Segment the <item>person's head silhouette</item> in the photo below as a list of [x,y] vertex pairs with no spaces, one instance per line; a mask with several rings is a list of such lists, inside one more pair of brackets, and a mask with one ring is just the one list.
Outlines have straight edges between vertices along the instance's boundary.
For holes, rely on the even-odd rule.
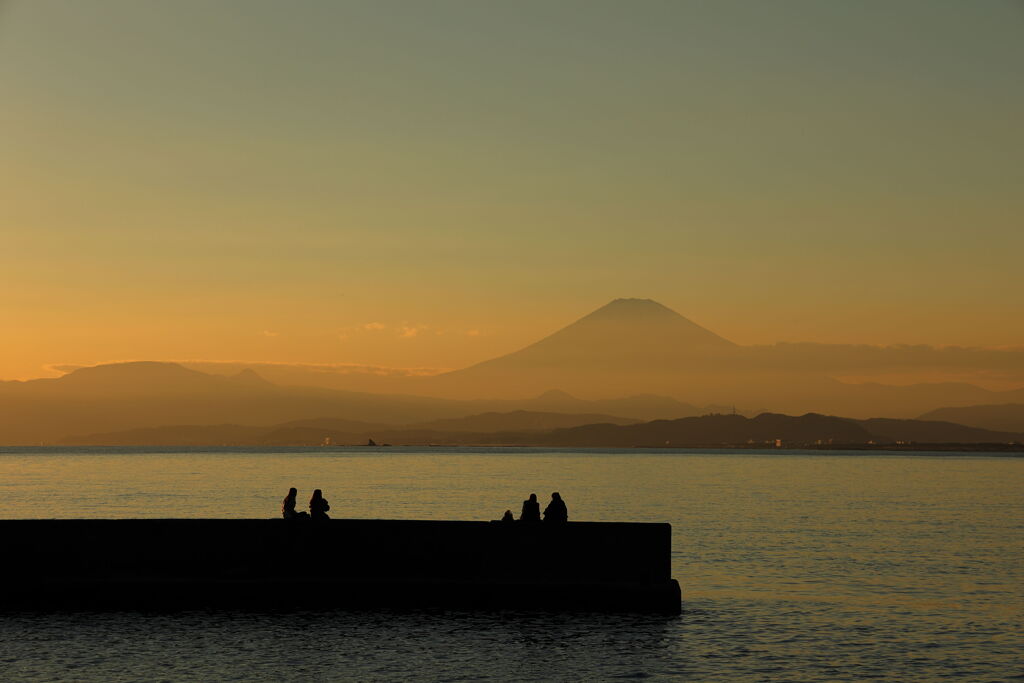
[[560,495],[558,492],[553,492],[552,495],[552,499],[557,500],[561,500]]
[[537,502],[537,496],[535,493],[531,493],[529,497],[529,501],[532,502]]
[[288,493],[288,497],[293,498],[297,496],[297,489],[293,487],[291,488],[290,488]]

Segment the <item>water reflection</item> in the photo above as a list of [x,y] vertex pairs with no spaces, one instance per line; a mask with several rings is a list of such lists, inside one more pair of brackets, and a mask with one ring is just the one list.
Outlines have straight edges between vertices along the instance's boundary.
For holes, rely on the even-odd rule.
[[[0,639],[11,645],[3,662],[19,680],[55,680],[82,669],[89,679],[112,679],[129,670],[134,678],[179,680],[250,679],[298,680],[316,672],[315,679],[461,680],[489,677],[499,680],[577,680],[599,671],[602,678],[644,678],[684,667],[675,633],[680,618],[634,615],[417,612],[382,611],[366,612],[254,613],[190,612],[146,615],[133,613],[48,615],[26,614],[9,615],[0,622]],[[56,651],[40,645],[60,642]]]
[[322,487],[336,518],[492,519],[533,491],[563,493],[573,519],[667,521],[673,524],[673,574],[683,586],[683,614],[677,618],[540,614],[362,613],[115,615],[0,615],[0,679],[193,680],[499,679],[506,680],[689,677],[695,680],[933,680],[945,678],[1004,680],[1019,676],[1024,575],[1024,459],[788,454],[777,455],[620,452],[390,452],[386,454],[302,452],[133,453],[124,451],[0,451],[0,517],[223,517],[226,499],[237,517],[277,517],[282,493],[294,485],[304,493]]

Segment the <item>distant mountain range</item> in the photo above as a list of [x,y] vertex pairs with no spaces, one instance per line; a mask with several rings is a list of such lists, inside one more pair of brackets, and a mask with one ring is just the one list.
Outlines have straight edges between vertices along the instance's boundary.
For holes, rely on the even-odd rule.
[[[1019,400],[1024,402],[1024,389],[998,393],[965,383],[946,382],[895,386],[873,383],[850,384],[837,381],[827,369],[852,371],[894,363],[908,365],[946,362],[948,354],[928,348],[835,347],[830,358],[825,345],[784,344],[766,347],[741,347],[699,326],[658,303],[645,299],[617,299],[561,330],[517,352],[445,374],[415,379],[424,393],[442,396],[488,396],[498,392],[528,394],[553,386],[584,396],[606,393],[651,393],[676,397],[693,404],[738,405],[748,409],[762,407],[786,413],[825,412],[866,418],[877,416],[909,418],[936,407]],[[1024,351],[982,352],[984,363],[999,363],[1024,369]],[[968,364],[970,352],[952,355],[960,366]]]
[[[998,392],[965,383],[935,383],[894,386],[875,383],[851,384],[835,380],[829,369],[925,366],[930,364],[1005,368],[1010,374],[1024,369],[1024,351],[838,346],[783,344],[767,347],[741,347],[648,299],[617,299],[549,336],[519,351],[459,370],[431,376],[365,373],[340,374],[313,367],[266,364],[198,364],[204,371],[174,363],[134,362],[79,368],[57,379],[0,382],[0,444],[54,443],[69,436],[151,429],[163,425],[235,425],[237,429],[289,423],[319,415],[351,422],[422,430],[444,434],[461,430],[432,421],[457,420],[490,412],[583,415],[608,423],[692,417],[715,410],[750,416],[765,412],[802,414],[810,411],[858,418],[908,419],[918,415],[1008,432],[1024,431],[1019,406],[1024,403],[1024,389]],[[498,429],[476,427],[466,432],[518,434],[537,430],[510,423]],[[545,423],[542,429],[583,428],[577,423]],[[364,390],[337,388],[347,382]]]
[[918,418],[924,420],[944,420],[986,429],[1012,431],[1024,431],[1024,403],[1009,403],[994,405],[980,405],[957,407],[945,407],[928,412]]
[[[53,444],[70,435],[115,432],[153,428],[160,425],[265,425],[306,419],[311,415],[343,416],[343,420],[373,424],[416,425],[433,420],[452,420],[487,412],[531,411],[537,413],[587,414],[587,422],[597,419],[615,422],[678,417],[700,413],[696,407],[665,397],[647,395],[589,401],[554,390],[526,400],[464,400],[332,390],[315,387],[282,387],[269,383],[250,369],[229,377],[206,374],[171,363],[133,362],[78,369],[60,378],[0,383],[0,445]],[[571,416],[561,423],[543,423],[544,428],[580,423]],[[513,424],[509,428],[522,429],[525,425]]]
[[482,434],[514,433],[520,435],[545,433],[551,430],[597,423],[620,424],[634,424],[641,421],[598,414],[564,414],[520,410],[505,413],[489,412],[460,418],[442,419],[418,424],[397,425],[328,418],[297,420],[266,427],[234,425],[176,425],[67,437],[61,443],[72,445],[318,445],[327,441],[355,445],[367,443],[370,439],[397,440],[406,443],[432,443],[438,440],[459,441],[469,435],[470,441]]
[[563,446],[590,446],[601,444],[607,447],[662,447],[734,445],[748,444],[758,446],[779,442],[787,446],[928,443],[1024,443],[1024,434],[996,432],[940,422],[882,419],[860,420],[809,413],[798,417],[763,412],[752,419],[738,415],[720,414],[670,420],[659,420],[636,425],[590,425],[553,431],[545,436],[548,445]]
[[303,384],[340,389],[465,399],[534,397],[552,388],[589,398],[644,394],[672,397],[689,405],[735,407],[747,415],[766,410],[795,414],[811,411],[860,417],[911,418],[937,408],[1003,403],[1024,403],[1024,389],[993,391],[964,382],[931,382],[897,386],[875,382],[855,383],[840,381],[837,377],[894,373],[924,376],[967,375],[973,369],[979,378],[995,370],[1006,376],[1019,376],[1024,387],[1024,349],[937,348],[924,346],[869,346],[785,343],[766,346],[741,346],[714,334],[658,303],[647,299],[617,299],[549,336],[518,351],[462,369],[429,376],[348,369],[334,371],[325,366],[258,365],[199,363],[190,366],[209,372],[235,372],[244,367],[255,368],[278,384]]
[[943,422],[887,419],[858,420],[813,414],[794,417],[766,412],[753,418],[730,414],[715,414],[671,420],[659,420],[641,423],[600,415],[569,415],[516,411],[508,413],[492,413],[404,426],[365,423],[333,419],[300,420],[266,427],[232,425],[172,426],[69,437],[61,441],[68,445],[142,446],[153,445],[178,446],[289,446],[364,445],[370,442],[404,445],[514,445],[604,447],[775,446],[828,446],[881,444],[1002,444],[1013,443],[1024,444],[1024,433],[997,432]]

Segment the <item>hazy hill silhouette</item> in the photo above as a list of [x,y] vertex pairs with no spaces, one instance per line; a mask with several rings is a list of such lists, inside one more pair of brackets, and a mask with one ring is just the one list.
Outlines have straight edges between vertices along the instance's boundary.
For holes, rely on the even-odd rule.
[[[324,386],[348,375],[328,372],[323,366],[205,364],[218,371],[212,374],[172,363],[136,362],[80,368],[60,378],[0,383],[0,444],[29,444],[54,441],[69,434],[105,433],[173,424],[268,425],[322,415],[371,424],[411,425],[490,412],[590,413],[638,420],[673,419],[700,414],[700,406],[718,405],[752,415],[755,409],[791,414],[812,412],[858,417],[910,418],[935,409],[1024,402],[1024,390],[994,392],[967,383],[939,382],[894,386],[878,383],[846,384],[829,375],[829,368],[853,372],[884,366],[891,368],[947,363],[957,367],[1005,367],[1014,372],[1024,368],[1024,351],[840,346],[797,344],[739,347],[652,300],[618,299],[522,350],[463,369],[434,376],[395,373],[375,379],[375,371],[357,373],[361,387],[376,386],[378,391],[354,391]],[[940,413],[932,417],[1017,430],[1018,421],[976,422],[982,417],[961,417]],[[267,381],[254,367],[264,367],[278,378],[319,384],[314,386]]]
[[867,443],[873,436],[865,429],[850,420],[811,413],[800,417],[764,413],[752,419],[737,415],[712,415],[671,420],[660,420],[632,426],[592,425],[554,431],[548,435],[553,445],[578,446],[601,443],[611,447],[665,447],[727,445],[748,443],[760,445],[780,439],[788,442],[829,441],[844,443]]
[[1024,431],[1024,403],[1007,403],[991,405],[975,405],[959,407],[945,407],[930,411],[922,415],[917,419],[926,420],[944,420],[991,430]]
[[615,424],[636,424],[638,420],[598,414],[562,414],[519,410],[506,413],[490,412],[470,416],[403,425],[364,422],[337,418],[317,418],[298,420],[263,427],[230,424],[214,425],[175,425],[66,436],[59,440],[65,445],[184,446],[217,445],[320,445],[327,439],[336,444],[361,445],[371,438],[385,441],[389,438],[404,443],[432,443],[439,440],[459,442],[466,434],[470,443],[494,443],[488,434],[516,434],[512,442],[523,443],[521,435],[548,431],[557,428],[605,422]]
[[60,378],[0,383],[0,443],[15,444],[51,443],[66,435],[142,428],[170,424],[269,424],[321,414],[337,414],[370,421],[408,422],[462,415],[470,411],[456,402],[412,396],[384,396],[302,387],[277,387],[249,373],[236,377],[215,376],[191,370],[172,363],[131,362],[78,369]]
[[[694,358],[723,353],[737,348],[733,343],[693,323],[677,313],[650,299],[617,299],[549,336],[516,352],[459,370],[419,380],[429,391],[441,395],[474,393],[480,396],[491,396],[500,393],[532,394],[551,386],[591,394],[650,393],[651,380],[685,368]],[[664,387],[664,382],[655,381],[652,385]]]
[[570,414],[517,410],[508,413],[490,412],[459,418],[437,420],[413,426],[417,428],[441,432],[519,432],[542,431],[599,423],[621,424],[635,424],[638,420],[593,413]]
[[[836,346],[832,357],[826,345],[786,344],[752,347],[739,346],[699,326],[658,303],[645,299],[617,299],[561,330],[519,351],[463,369],[431,377],[416,378],[419,393],[443,396],[531,395],[551,385],[584,396],[651,393],[670,396],[694,404],[738,405],[747,409],[762,406],[785,412],[823,411],[860,417],[883,416],[909,418],[938,405],[969,405],[1000,396],[1024,398],[1024,391],[996,393],[965,383],[926,383],[899,387],[875,383],[849,384],[829,376],[828,368],[856,371],[889,363],[911,364],[922,358],[965,365],[971,356],[969,350],[935,352],[927,347],[895,348]],[[1013,352],[974,354],[986,362],[1019,363],[1024,354]]]
[[875,436],[877,440],[885,442],[948,443],[1003,443],[1024,441],[1024,429],[1006,431],[985,429],[946,421],[930,420],[904,420],[885,418],[872,418],[858,421],[867,431]]
[[829,380],[827,385],[823,386],[819,392],[810,392],[793,402],[796,406],[813,405],[834,414],[843,414],[857,417],[880,416],[899,418],[914,418],[937,405],[967,406],[981,402],[1019,397],[1024,398],[1024,390],[996,392],[963,382],[932,382],[898,386],[887,385],[874,382],[853,384]]
[[447,374],[447,376],[463,376],[494,368],[529,369],[546,366],[555,369],[580,366],[589,368],[595,363],[602,363],[611,367],[626,366],[632,369],[659,367],[672,362],[682,353],[689,351],[719,350],[736,348],[735,344],[697,325],[669,308],[649,299],[616,299],[555,333],[516,352]]
[[[753,447],[773,446],[778,438],[787,446],[892,444],[993,444],[1024,443],[1024,433],[997,432],[944,422],[875,418],[861,421],[812,413],[797,417],[767,413],[749,419],[739,415],[714,414],[675,420],[659,420],[638,424],[582,423],[588,419],[606,416],[569,416],[517,411],[510,413],[489,413],[456,420],[442,420],[416,425],[395,426],[326,418],[294,421],[262,428],[235,425],[199,426],[172,426],[68,437],[62,443],[75,445],[176,446],[191,445],[289,446],[364,445],[370,440],[399,445],[449,444],[454,445],[519,445],[601,447],[706,447],[747,445]],[[537,429],[553,423],[571,424],[569,428]]]
[[581,399],[561,390],[548,390],[532,398],[526,399],[503,399],[474,401],[478,405],[489,405],[493,411],[504,412],[518,410],[541,411],[572,414],[597,413],[639,420],[662,419],[670,419],[701,414],[701,410],[695,406],[669,397],[651,394],[640,394],[625,396],[619,398]]
[[711,415],[673,420],[661,420],[630,426],[592,425],[553,431],[545,435],[545,445],[571,446],[642,447],[677,447],[751,444],[758,447],[779,440],[785,445],[811,445],[817,443],[829,445],[908,442],[929,443],[1024,443],[1024,433],[993,432],[944,423],[922,423],[910,420],[874,420],[860,421],[811,413],[796,417],[771,413],[764,413],[753,418],[736,415]]
[[[633,424],[637,421],[609,416],[589,414],[576,415],[525,411],[515,411],[508,413],[491,412],[466,417],[409,425],[367,425],[360,428],[344,427],[335,421],[311,420],[276,426],[258,437],[258,445],[320,445],[326,443],[337,445],[364,445],[372,438],[375,442],[411,445],[445,444],[462,445],[527,445],[544,443],[544,435],[553,428],[589,424],[599,421],[608,421],[615,424]],[[93,436],[92,443],[100,442]]]
[[[533,411],[598,414],[624,421],[693,414],[697,409],[669,398],[646,396],[590,402],[559,392],[548,392],[536,398],[512,400],[455,400],[418,396],[339,391],[314,387],[284,387],[271,384],[252,371],[229,377],[209,375],[171,363],[131,362],[77,369],[61,378],[0,383],[0,445],[54,443],[68,435],[106,433],[154,428],[159,425],[203,425],[216,424],[240,426],[266,425],[306,419],[311,415],[335,415],[350,423],[401,425],[420,425],[431,420],[461,418],[487,412]],[[224,439],[198,433],[196,438],[214,438],[210,443],[224,443]],[[627,414],[612,414],[608,408],[623,409]]]
[[165,396],[213,392],[220,394],[245,393],[250,385],[254,372],[240,373],[233,378],[216,376],[188,369],[173,363],[139,361],[80,368],[60,378],[0,383],[0,390],[20,391],[23,395],[36,396],[81,396],[94,397],[160,395]]
[[[1024,385],[1024,349],[990,349],[896,345],[891,346],[803,343],[739,346],[703,328],[662,305],[647,299],[618,299],[522,350],[459,370],[428,376],[421,371],[349,366],[219,363],[195,363],[191,367],[219,374],[229,374],[244,368],[260,368],[282,385],[297,384],[380,393],[533,402],[528,405],[504,404],[495,410],[531,409],[570,412],[565,405],[541,405],[538,395],[554,387],[553,397],[565,391],[594,401],[609,396],[654,396],[665,402],[669,396],[690,408],[682,414],[677,406],[656,416],[643,408],[644,417],[673,418],[700,413],[693,405],[714,405],[752,415],[764,409],[792,414],[813,411],[862,418],[875,417],[910,418],[943,405],[950,407],[1002,403],[1024,403],[1024,389],[992,391],[964,382],[930,381],[899,385],[871,382],[840,381],[837,377],[942,376],[942,372],[960,377],[972,369],[982,378],[996,372],[1007,378],[1019,376]],[[571,412],[591,411],[630,417],[642,417],[619,406],[575,408]]]

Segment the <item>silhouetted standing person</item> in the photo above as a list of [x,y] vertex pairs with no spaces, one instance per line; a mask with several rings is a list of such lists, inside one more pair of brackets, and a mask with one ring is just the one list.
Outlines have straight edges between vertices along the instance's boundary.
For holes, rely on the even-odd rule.
[[310,517],[314,520],[328,520],[329,516],[326,514],[330,507],[328,501],[323,498],[321,489],[315,489],[309,502]]
[[293,487],[289,489],[288,493],[282,502],[282,515],[284,519],[288,520],[297,518],[296,507],[297,489]]
[[568,517],[566,505],[558,492],[553,492],[551,501],[544,510],[544,522],[557,522],[562,523],[567,522]]
[[522,509],[520,517],[520,521],[537,522],[541,521],[540,514],[540,509],[536,494],[532,493],[529,497],[529,499],[523,502]]

